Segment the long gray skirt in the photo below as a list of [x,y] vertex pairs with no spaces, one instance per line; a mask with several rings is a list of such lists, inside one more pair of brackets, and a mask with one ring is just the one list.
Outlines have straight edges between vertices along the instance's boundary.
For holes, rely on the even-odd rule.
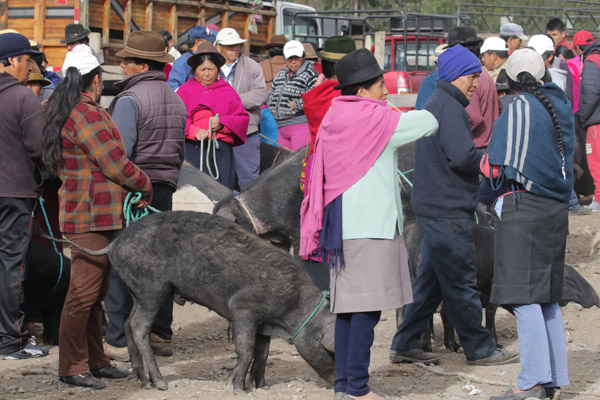
[[515,203],[511,194],[504,196],[500,218],[494,213],[495,240],[494,277],[490,302],[497,304],[538,304],[558,301],[562,294],[566,240],[568,229],[568,202],[538,196],[528,192],[517,193],[518,199]]
[[412,289],[407,260],[407,253],[403,236],[396,233],[394,240],[382,239],[355,239],[342,241],[345,261],[345,267],[330,270],[331,286],[331,312],[336,313],[365,312],[398,308],[413,301]]

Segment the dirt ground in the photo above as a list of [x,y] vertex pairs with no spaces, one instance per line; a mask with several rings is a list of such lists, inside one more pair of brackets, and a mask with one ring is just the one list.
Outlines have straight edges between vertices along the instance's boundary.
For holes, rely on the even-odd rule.
[[[58,348],[51,348],[49,357],[19,361],[0,361],[0,399],[148,399],[160,400],[175,399],[239,399],[245,397],[234,395],[232,387],[228,386],[229,376],[235,363],[234,344],[227,339],[227,324],[224,319],[200,306],[187,304],[182,307],[176,305],[174,313],[174,357],[158,358],[160,369],[169,386],[168,391],[144,390],[133,378],[117,382],[107,380],[107,388],[97,391],[67,387],[57,382]],[[450,352],[443,347],[441,322],[436,315],[436,339],[433,350],[440,353],[442,361],[437,368],[405,364],[391,364],[388,360],[389,346],[395,330],[395,313],[387,310],[376,328],[375,342],[372,351],[370,384],[373,391],[388,399],[485,399],[504,392],[509,385],[515,382],[519,371],[519,364],[493,367],[480,367],[468,366],[462,354]],[[596,307],[585,309],[575,303],[563,308],[569,363],[571,385],[563,390],[563,399],[600,399],[600,375],[597,369],[600,361],[600,310]],[[333,399],[333,391],[307,364],[287,340],[273,339],[266,374],[268,389],[246,389],[247,397],[254,399],[285,399],[308,400]],[[600,255],[589,256],[589,247],[593,236],[600,226],[600,212],[592,215],[571,217],[566,260],[572,265],[600,292]],[[498,340],[508,349],[519,350],[514,317],[501,309],[497,316]],[[129,364],[115,363],[119,368],[130,368]]]

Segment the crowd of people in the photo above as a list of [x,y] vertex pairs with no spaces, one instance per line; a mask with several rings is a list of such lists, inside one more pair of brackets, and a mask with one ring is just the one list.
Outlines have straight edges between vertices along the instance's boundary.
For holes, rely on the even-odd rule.
[[[116,53],[125,78],[114,85],[121,90],[106,110],[99,105],[102,88],[102,57],[89,47],[89,30],[79,24],[67,25],[63,42],[68,48],[60,77],[46,69],[45,55],[24,36],[14,31],[0,32],[0,98],[3,102],[0,159],[0,350],[1,359],[15,360],[48,355],[48,348],[35,343],[32,321],[21,308],[26,253],[40,194],[58,210],[49,224],[69,239],[89,249],[102,249],[123,229],[123,201],[129,192],[142,193],[134,206],[169,211],[184,159],[231,190],[245,190],[259,174],[261,139],[295,152],[306,147],[300,254],[329,264],[331,284],[331,311],[336,314],[334,399],[381,399],[369,388],[370,349],[382,310],[408,306],[391,344],[391,362],[439,363],[438,355],[421,350],[421,335],[443,299],[457,332],[468,364],[486,366],[522,362],[516,386],[494,399],[559,398],[561,387],[569,384],[563,323],[558,302],[561,293],[569,213],[582,214],[600,210],[600,43],[587,31],[578,31],[569,45],[562,20],[554,19],[547,24],[547,33],[528,37],[515,22],[503,25],[497,35],[483,40],[472,27],[451,27],[446,41],[431,57],[438,67],[422,82],[414,111],[400,113],[386,102],[385,72],[368,49],[357,49],[354,39],[346,36],[331,36],[317,53],[310,45],[275,34],[265,47],[270,57],[259,64],[241,51],[245,41],[232,27],[196,26],[187,31],[187,52],[179,53],[169,32],[132,31],[123,49]],[[58,375],[63,383],[100,389],[106,385],[100,378],[124,378],[128,373],[110,365],[110,360],[128,361],[125,325],[134,301],[105,256],[89,256],[72,248],[70,284],[61,319]],[[511,305],[517,318],[520,354],[505,350],[482,325],[481,303],[477,294],[472,227],[478,202],[489,208],[495,229],[493,303]],[[411,284],[404,240],[402,206],[397,174],[397,148],[416,141],[411,208],[422,236],[420,264],[416,278]],[[156,315],[150,337],[154,353],[171,356],[173,301],[167,301]],[[591,184],[577,192],[574,178],[587,174]],[[104,341],[102,337],[102,314],[109,316]]]

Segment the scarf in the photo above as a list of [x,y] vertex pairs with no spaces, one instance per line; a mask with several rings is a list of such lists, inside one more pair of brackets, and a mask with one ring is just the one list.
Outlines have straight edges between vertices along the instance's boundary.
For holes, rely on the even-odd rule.
[[499,185],[504,178],[518,182],[528,191],[534,194],[563,201],[569,198],[573,181],[574,118],[570,104],[565,95],[554,83],[549,83],[540,88],[550,100],[557,115],[562,132],[564,158],[559,152],[555,130],[550,115],[537,98],[524,91],[505,109],[496,122],[488,148],[489,164],[500,166],[502,171],[497,180],[492,179],[492,184]]
[[334,98],[341,96],[341,90],[335,90],[333,87],[339,83],[334,80],[328,80],[301,95],[304,101],[303,108],[309,126],[310,138],[309,156],[313,154],[318,130],[325,115],[329,109]]
[[334,99],[330,108],[323,120],[318,132],[310,178],[301,209],[301,228],[300,255],[307,257],[315,254],[318,248],[325,207],[363,177],[375,162],[387,144],[398,124],[401,114],[395,112],[387,106],[386,102],[353,96],[341,96]]
[[234,135],[234,146],[240,145],[245,142],[249,121],[249,115],[245,109],[237,92],[223,79],[219,79],[207,88],[192,77],[178,89],[177,93],[182,99],[186,107],[187,113],[186,124],[185,128],[186,136],[192,121],[192,116],[197,110],[207,109],[211,110],[215,115],[219,113],[219,120],[222,125],[230,129]]

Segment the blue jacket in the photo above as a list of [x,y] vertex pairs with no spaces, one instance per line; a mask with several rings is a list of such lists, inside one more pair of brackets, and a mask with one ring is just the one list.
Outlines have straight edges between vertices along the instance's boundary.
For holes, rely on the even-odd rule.
[[189,51],[180,56],[173,64],[172,70],[171,70],[167,84],[175,91],[183,84],[192,76],[191,71],[191,67],[187,63],[188,59],[196,53]]
[[523,92],[503,112],[496,121],[488,149],[490,164],[502,166],[504,177],[499,180],[506,179],[518,182],[527,190],[534,194],[562,201],[567,201],[571,192],[573,181],[574,119],[570,103],[563,90],[553,83],[547,83],[541,89],[549,99],[557,116],[562,133],[563,158],[559,152],[555,129],[550,115],[539,100],[529,93]]
[[431,112],[440,124],[437,135],[420,139],[415,144],[415,160],[414,183],[411,199],[411,205],[415,215],[428,217],[451,218],[469,218],[473,216],[477,203],[477,192],[479,185],[479,163],[481,156],[475,149],[467,113],[464,108],[470,103],[466,96],[452,84],[438,80],[436,89],[423,108]]
[[425,104],[429,99],[435,90],[438,77],[438,72],[439,71],[435,70],[425,77],[422,82],[419,89],[416,101],[415,108],[417,110],[422,110]]

